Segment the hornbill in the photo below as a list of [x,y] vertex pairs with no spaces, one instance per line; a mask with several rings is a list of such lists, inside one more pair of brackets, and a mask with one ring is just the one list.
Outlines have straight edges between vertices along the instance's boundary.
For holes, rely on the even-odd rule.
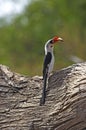
[[43,76],[44,84],[43,88],[42,97],[40,101],[40,105],[43,105],[45,103],[46,93],[46,88],[47,78],[48,78],[50,73],[52,72],[54,64],[54,59],[53,48],[55,43],[59,41],[63,41],[63,39],[57,36],[54,37],[46,42],[45,47],[45,55],[43,67]]

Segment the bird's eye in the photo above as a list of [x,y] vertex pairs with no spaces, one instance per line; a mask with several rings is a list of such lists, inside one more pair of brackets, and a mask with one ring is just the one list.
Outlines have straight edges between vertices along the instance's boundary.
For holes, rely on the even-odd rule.
[[51,39],[50,43],[52,44],[53,42]]

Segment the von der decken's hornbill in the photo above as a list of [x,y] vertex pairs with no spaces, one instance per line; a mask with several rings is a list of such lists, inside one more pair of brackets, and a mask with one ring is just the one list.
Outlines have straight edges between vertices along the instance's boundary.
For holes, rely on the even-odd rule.
[[43,88],[42,97],[40,100],[40,105],[43,105],[45,103],[46,93],[46,87],[47,79],[50,73],[51,72],[52,72],[54,64],[54,59],[53,48],[55,43],[59,41],[63,41],[63,39],[57,36],[54,37],[46,42],[45,47],[45,55],[43,67],[43,78],[44,82],[43,86],[44,84]]

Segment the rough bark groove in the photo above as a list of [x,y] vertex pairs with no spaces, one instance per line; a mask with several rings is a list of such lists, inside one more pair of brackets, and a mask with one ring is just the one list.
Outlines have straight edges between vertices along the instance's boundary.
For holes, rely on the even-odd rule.
[[54,73],[53,74],[49,79],[49,83],[47,89],[47,95],[45,105],[41,106],[39,104],[41,96],[42,90],[42,81],[39,77],[35,77],[29,78],[13,72],[7,67],[3,65],[0,65],[0,130],[86,130],[86,63],[79,63],[63,69]]

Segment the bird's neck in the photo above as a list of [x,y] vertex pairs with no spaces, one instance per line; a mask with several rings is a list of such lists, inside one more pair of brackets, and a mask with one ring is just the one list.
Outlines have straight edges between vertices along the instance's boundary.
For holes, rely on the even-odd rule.
[[45,51],[45,55],[47,55],[47,53],[51,53],[51,55],[53,55],[53,51]]
[[53,47],[48,49],[48,51],[46,47],[45,46],[45,54],[46,56],[49,51],[53,56]]

